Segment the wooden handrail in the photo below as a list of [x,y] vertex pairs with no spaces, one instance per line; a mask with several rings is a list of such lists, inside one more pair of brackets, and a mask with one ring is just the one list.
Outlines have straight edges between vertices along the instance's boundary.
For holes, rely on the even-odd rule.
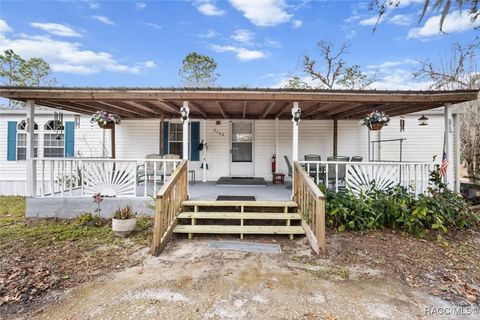
[[172,235],[174,229],[177,223],[177,215],[181,212],[182,202],[188,199],[188,168],[187,161],[183,160],[173,173],[168,181],[161,189],[156,196],[156,200],[153,233],[153,238],[151,251],[152,255],[159,255],[160,253],[165,247]]
[[326,251],[325,226],[325,198],[323,194],[306,172],[298,161],[294,161],[293,184],[293,196],[298,206],[299,213],[302,217],[302,226],[305,230],[307,238],[308,239],[313,250],[318,254],[325,253]]

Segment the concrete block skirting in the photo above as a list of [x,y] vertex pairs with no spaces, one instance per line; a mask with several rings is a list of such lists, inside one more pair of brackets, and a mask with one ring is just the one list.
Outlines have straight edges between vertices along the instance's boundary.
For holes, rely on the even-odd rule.
[[[50,198],[26,198],[26,218],[59,218],[72,219],[84,212],[89,212],[94,213],[97,206],[93,201],[92,197],[73,197],[57,198],[54,197]],[[117,198],[104,198],[101,204],[101,218],[111,218],[115,209],[129,205],[140,215],[153,216],[153,210],[148,208],[145,204],[149,203],[153,204],[153,200],[149,198],[129,197],[119,197]]]

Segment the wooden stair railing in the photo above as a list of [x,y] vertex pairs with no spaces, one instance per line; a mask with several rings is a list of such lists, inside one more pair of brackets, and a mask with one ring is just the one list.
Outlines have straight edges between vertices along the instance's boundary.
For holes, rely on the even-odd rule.
[[325,226],[325,197],[318,187],[305,171],[299,162],[295,160],[294,165],[293,180],[293,200],[298,204],[298,212],[302,217],[302,226],[305,230],[306,235],[313,250],[318,254],[324,254],[326,251]]
[[156,196],[154,223],[153,232],[153,240],[151,250],[152,255],[158,256],[167,244],[171,237],[174,229],[177,223],[177,216],[182,210],[182,202],[188,199],[188,172],[187,161],[183,160],[173,173],[168,181],[163,186]]

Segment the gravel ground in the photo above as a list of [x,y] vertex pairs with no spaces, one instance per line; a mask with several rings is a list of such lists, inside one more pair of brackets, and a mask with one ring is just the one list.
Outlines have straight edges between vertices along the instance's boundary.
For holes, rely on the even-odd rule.
[[[386,276],[380,270],[354,266],[340,267],[328,259],[312,257],[306,238],[290,241],[280,238],[254,238],[258,242],[274,242],[281,245],[283,252],[279,254],[261,254],[207,249],[208,239],[198,237],[190,242],[184,239],[172,241],[159,257],[150,257],[146,249],[136,254],[146,256],[142,266],[131,267],[69,290],[65,295],[51,293],[51,303],[31,316],[36,319],[247,319],[459,319],[455,317],[439,315],[442,310],[458,310],[468,313],[467,309],[459,309],[449,302],[406,285],[394,278]],[[471,314],[463,319],[477,319],[478,315]]]

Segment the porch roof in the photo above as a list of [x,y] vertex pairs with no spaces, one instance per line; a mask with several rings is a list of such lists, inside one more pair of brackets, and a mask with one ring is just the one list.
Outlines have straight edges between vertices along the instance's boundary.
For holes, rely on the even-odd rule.
[[454,104],[478,99],[478,90],[432,91],[406,91],[360,90],[284,89],[260,88],[253,89],[247,88],[112,88],[20,87],[0,87],[0,96],[20,101],[35,100],[35,104],[85,114],[91,114],[99,110],[120,114],[124,119],[135,118],[179,118],[182,101],[190,101],[190,117],[195,118],[224,119],[260,119],[291,118],[290,110],[294,101],[299,101],[303,119],[357,119],[374,110],[384,111],[391,116],[396,116],[440,107],[448,103]]

